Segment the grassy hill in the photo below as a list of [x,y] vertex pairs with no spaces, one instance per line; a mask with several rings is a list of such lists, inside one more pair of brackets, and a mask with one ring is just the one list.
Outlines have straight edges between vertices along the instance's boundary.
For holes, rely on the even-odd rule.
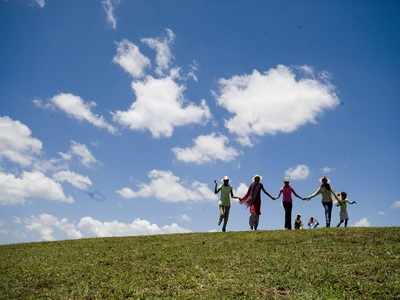
[[341,299],[345,298],[378,299],[400,299],[400,228],[360,228],[344,230],[331,229],[307,230],[295,232],[284,231],[219,233],[201,233],[161,236],[86,239],[82,240],[0,246],[0,299],[22,298],[81,299],[127,298],[138,299],[145,298],[260,299]]

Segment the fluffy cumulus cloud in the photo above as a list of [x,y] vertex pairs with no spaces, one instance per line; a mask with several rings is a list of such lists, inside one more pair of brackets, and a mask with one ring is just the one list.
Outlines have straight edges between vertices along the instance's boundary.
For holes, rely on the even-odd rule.
[[115,30],[117,26],[117,21],[115,15],[115,10],[116,6],[120,3],[120,0],[103,0],[102,3],[103,8],[106,15],[106,19],[113,29]]
[[392,208],[396,209],[400,209],[400,201],[396,201],[392,203]]
[[27,166],[31,164],[35,157],[41,152],[42,146],[41,141],[33,137],[32,138],[32,133],[28,126],[20,122],[6,116],[4,117],[0,117],[0,158],[5,158],[9,160],[22,166]]
[[185,162],[192,162],[197,164],[201,164],[209,162],[218,160],[223,161],[230,161],[236,158],[240,154],[235,148],[228,146],[228,138],[225,136],[213,133],[208,135],[201,135],[194,139],[193,146],[185,148],[176,147],[172,149],[175,155],[176,159]]
[[156,51],[156,61],[157,67],[156,71],[160,76],[164,70],[168,69],[173,59],[173,57],[170,46],[174,42],[175,38],[175,34],[172,30],[167,28],[166,31],[166,37],[162,38],[143,38],[141,41],[145,44],[151,48]]
[[44,213],[37,216],[32,216],[26,219],[22,222],[28,232],[33,232],[37,234],[41,240],[50,241],[58,239],[78,239],[84,237],[101,237],[124,236],[147,235],[162,234],[183,233],[189,232],[191,231],[180,226],[175,223],[163,226],[160,226],[143,219],[138,218],[132,221],[127,223],[116,220],[108,222],[106,221],[101,221],[89,216],[83,217],[77,222],[70,221],[65,218],[61,219],[53,215]]
[[129,41],[124,39],[117,44],[117,53],[113,59],[113,62],[119,65],[128,73],[133,77],[136,78],[142,77],[146,68],[150,66],[150,60],[140,52],[139,48],[134,44]]
[[56,234],[61,234],[62,238],[73,239],[77,239],[82,238],[82,234],[76,227],[76,225],[70,222],[65,218],[60,219],[50,214],[43,213],[37,216],[32,216],[24,220],[23,223],[28,231],[34,232],[38,234],[41,240],[48,241],[52,241],[56,239]]
[[93,113],[92,110],[96,105],[96,103],[92,101],[84,101],[81,97],[74,95],[70,93],[59,93],[51,98],[48,103],[41,100],[36,99],[32,102],[37,106],[43,108],[49,108],[56,109],[60,110],[64,112],[70,117],[76,119],[80,121],[85,121],[91,124],[96,127],[106,130],[111,133],[116,133],[116,128],[114,127],[105,120],[103,116]]
[[367,218],[363,218],[359,220],[352,225],[355,227],[370,227],[371,225]]
[[67,182],[71,184],[73,186],[79,189],[83,190],[87,190],[92,184],[92,182],[89,177],[67,170],[63,170],[58,172],[53,175],[54,180],[58,182]]
[[192,219],[189,215],[185,214],[181,214],[178,219],[183,222],[189,223],[193,220]]
[[72,197],[65,195],[61,185],[41,172],[35,171],[31,172],[25,171],[19,176],[15,176],[14,174],[6,173],[0,171],[0,204],[4,205],[21,204],[30,199],[39,199],[62,202],[71,203],[74,201]]
[[285,176],[288,176],[290,179],[295,180],[303,180],[309,177],[310,171],[308,166],[303,164],[301,164],[289,169],[285,171]]
[[140,184],[136,190],[126,187],[116,191],[120,196],[127,199],[134,198],[146,198],[153,197],[165,202],[196,202],[211,201],[215,199],[215,195],[206,184],[196,181],[189,183],[182,182],[180,178],[176,176],[170,171],[156,170],[151,170],[148,175],[150,182]]
[[231,133],[236,134],[239,142],[245,145],[252,145],[251,139],[252,135],[261,136],[266,134],[289,133],[308,123],[315,123],[318,117],[326,110],[335,108],[339,103],[334,87],[329,83],[325,77],[303,74],[296,74],[294,70],[284,65],[279,65],[264,72],[254,70],[251,74],[239,75],[226,79],[219,79],[219,91],[216,96],[218,104],[232,114],[231,118],[225,121],[225,125]]
[[141,81],[132,82],[132,86],[136,99],[128,110],[124,111],[117,111],[113,113],[113,117],[114,121],[132,130],[149,130],[154,137],[159,137],[163,136],[170,137],[173,133],[174,127],[190,124],[201,123],[209,119],[211,116],[209,109],[204,100],[198,105],[191,103],[184,103],[184,98],[183,94],[185,86],[179,84],[171,77],[156,78],[148,76]]

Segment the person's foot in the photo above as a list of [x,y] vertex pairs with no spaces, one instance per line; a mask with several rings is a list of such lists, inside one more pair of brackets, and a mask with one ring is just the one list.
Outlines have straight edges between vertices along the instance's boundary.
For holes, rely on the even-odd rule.
[[222,232],[226,232],[226,228],[224,227],[222,227]]

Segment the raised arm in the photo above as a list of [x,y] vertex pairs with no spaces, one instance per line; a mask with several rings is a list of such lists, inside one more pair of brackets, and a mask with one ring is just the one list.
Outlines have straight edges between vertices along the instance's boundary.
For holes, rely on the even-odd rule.
[[217,182],[218,181],[214,180],[215,186],[214,193],[217,194],[221,189],[221,187],[219,188],[218,189]]
[[339,202],[341,201],[334,191],[332,190],[334,189],[331,189],[331,193],[334,195],[335,199]]
[[346,200],[348,204],[352,204],[350,205],[355,204],[358,203],[356,201],[352,201]]
[[275,198],[265,190],[263,185],[261,185],[261,188],[264,193],[273,200],[275,200]]

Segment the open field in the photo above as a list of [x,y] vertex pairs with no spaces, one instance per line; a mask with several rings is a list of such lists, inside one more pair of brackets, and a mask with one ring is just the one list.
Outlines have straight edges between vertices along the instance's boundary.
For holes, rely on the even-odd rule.
[[154,298],[261,299],[348,299],[352,298],[369,299],[400,299],[400,228],[354,228],[346,230],[325,229],[290,232],[286,231],[215,233],[201,233],[174,235],[87,239],[71,241],[49,242],[0,246],[0,298],[5,299],[24,298],[79,299],[130,298],[135,299]]

